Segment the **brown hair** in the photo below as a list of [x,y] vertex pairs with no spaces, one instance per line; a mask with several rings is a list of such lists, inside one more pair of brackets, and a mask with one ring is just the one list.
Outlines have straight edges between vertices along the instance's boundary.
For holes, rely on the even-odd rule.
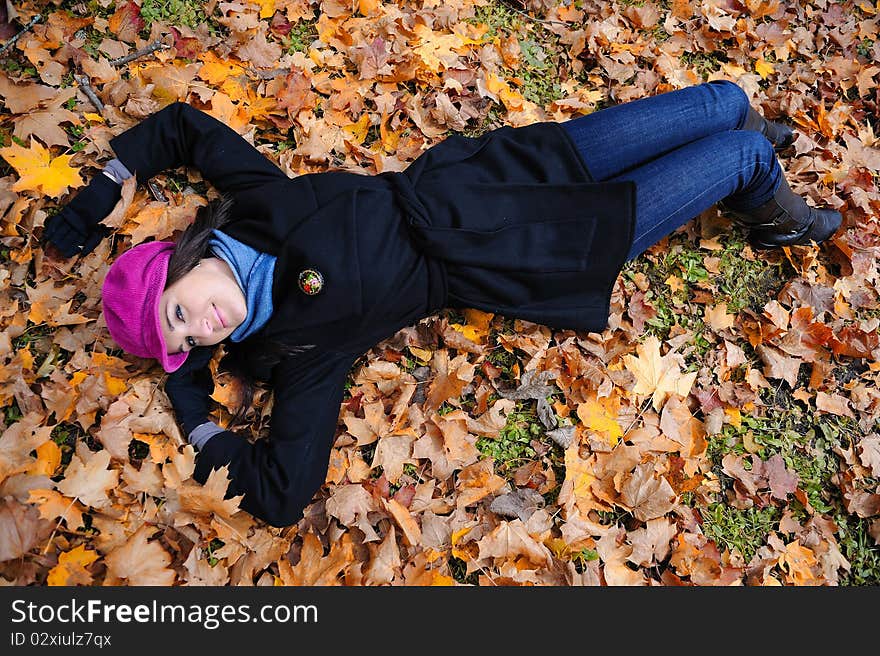
[[[230,423],[230,428],[243,423],[253,402],[257,378],[265,378],[274,366],[285,357],[308,350],[313,345],[291,345],[271,339],[243,340],[228,349],[220,363],[221,367],[240,380],[242,396]],[[199,209],[193,221],[178,238],[169,261],[166,288],[179,280],[209,254],[209,242],[213,235],[213,231],[226,225],[231,219],[232,198],[227,195],[220,198]]]

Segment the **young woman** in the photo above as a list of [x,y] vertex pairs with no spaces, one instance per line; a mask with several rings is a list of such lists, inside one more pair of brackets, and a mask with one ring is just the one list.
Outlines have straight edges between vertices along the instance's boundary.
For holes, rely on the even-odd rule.
[[[117,158],[47,225],[43,236],[66,256],[90,252],[107,230],[98,224],[119,199],[119,182],[133,172],[141,183],[164,169],[193,165],[224,195],[225,201],[200,213],[178,242],[150,241],[133,247],[113,261],[103,284],[103,311],[111,337],[129,354],[158,359],[168,376],[165,387],[185,434],[198,451],[194,477],[203,483],[213,468],[229,465],[229,495],[244,494],[240,507],[278,527],[295,523],[325,479],[346,377],[355,360],[378,342],[444,307],[473,307],[560,328],[601,332],[606,326],[612,287],[623,264],[720,200],[743,225],[757,248],[824,241],[841,225],[840,213],[810,207],[788,187],[774,152],[794,141],[790,128],[763,120],[737,85],[721,80],[634,101],[562,123],[546,122],[519,128],[503,127],[475,139],[452,135],[420,156],[404,172],[370,176],[334,171],[289,178],[226,125],[184,103],[172,104],[110,141]],[[270,381],[274,402],[269,439],[252,442],[207,420],[213,383],[207,364],[216,344],[227,343],[222,366],[248,381]],[[238,418],[252,401],[248,393]]]

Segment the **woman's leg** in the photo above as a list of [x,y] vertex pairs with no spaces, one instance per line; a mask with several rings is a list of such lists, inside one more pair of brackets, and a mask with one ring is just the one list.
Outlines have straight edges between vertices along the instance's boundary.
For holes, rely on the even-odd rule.
[[770,142],[758,132],[731,130],[708,135],[681,147],[607,181],[636,181],[636,220],[634,241],[627,259],[634,259],[652,245],[723,199],[727,207],[740,211],[747,211],[762,205],[772,198],[783,179],[783,173]]
[[743,128],[751,106],[745,92],[732,82],[719,80],[645,98],[610,107],[560,124],[571,136],[590,174],[597,181],[605,180],[651,161],[684,145],[714,134]]

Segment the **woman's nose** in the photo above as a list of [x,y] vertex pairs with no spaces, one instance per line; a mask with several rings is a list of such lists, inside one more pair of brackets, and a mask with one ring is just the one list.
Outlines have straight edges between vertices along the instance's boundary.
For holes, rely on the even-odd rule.
[[196,327],[195,330],[196,335],[200,337],[210,337],[213,333],[213,329],[211,324],[209,320],[206,316],[203,316]]

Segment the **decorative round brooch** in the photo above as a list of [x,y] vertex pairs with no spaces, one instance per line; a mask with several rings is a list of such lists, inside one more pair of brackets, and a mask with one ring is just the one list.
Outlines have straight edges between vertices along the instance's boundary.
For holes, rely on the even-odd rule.
[[315,269],[308,268],[300,272],[298,278],[298,283],[301,290],[308,295],[316,295],[322,290],[324,282],[322,274]]

